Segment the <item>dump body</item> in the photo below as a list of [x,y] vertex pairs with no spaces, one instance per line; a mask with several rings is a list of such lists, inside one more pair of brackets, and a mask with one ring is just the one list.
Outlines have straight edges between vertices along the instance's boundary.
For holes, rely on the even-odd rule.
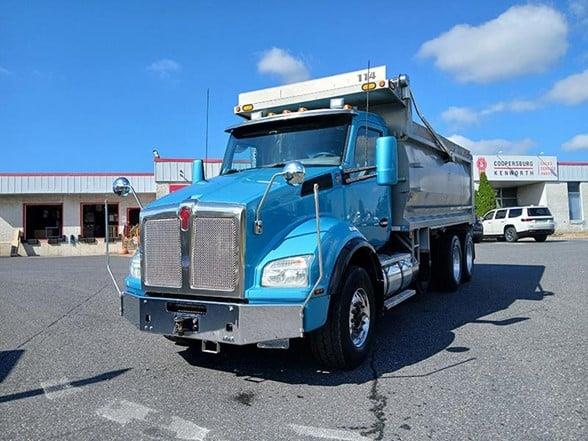
[[[393,223],[405,232],[424,227],[436,228],[473,221],[473,207],[472,162],[470,153],[452,143],[451,148],[462,153],[452,161],[448,161],[445,155],[439,151],[430,139],[424,127],[414,123],[408,139],[398,142],[398,155],[399,183],[393,187]],[[444,139],[445,144],[449,145],[450,141]]]

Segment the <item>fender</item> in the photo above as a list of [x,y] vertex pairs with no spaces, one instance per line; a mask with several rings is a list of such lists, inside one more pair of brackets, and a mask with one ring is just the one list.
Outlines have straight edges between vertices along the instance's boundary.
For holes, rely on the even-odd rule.
[[[316,295],[310,300],[305,310],[304,319],[304,328],[306,333],[324,325],[328,316],[330,296],[337,291],[343,272],[353,261],[354,256],[371,256],[370,264],[379,265],[375,251],[362,234],[354,227],[345,222],[330,216],[322,216],[321,221],[321,242],[323,250],[323,279],[318,289],[322,289],[322,294]],[[250,303],[287,303],[294,302],[299,303],[304,300],[310,287],[298,288],[269,288],[260,286],[263,269],[269,262],[279,259],[308,254],[316,255],[316,226],[315,219],[310,219],[299,225],[289,232],[279,244],[275,247],[260,261],[255,270],[255,285],[246,291],[246,297]],[[311,264],[311,273],[310,282],[318,277],[318,261],[314,258]],[[376,277],[377,272],[374,267],[374,275],[381,284],[381,275]]]

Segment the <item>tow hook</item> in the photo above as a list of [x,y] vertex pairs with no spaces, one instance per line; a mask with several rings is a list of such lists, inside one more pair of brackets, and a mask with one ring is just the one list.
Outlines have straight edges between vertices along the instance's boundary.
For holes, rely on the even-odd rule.
[[187,333],[198,332],[198,317],[182,316],[175,316],[174,319],[174,334],[181,336]]

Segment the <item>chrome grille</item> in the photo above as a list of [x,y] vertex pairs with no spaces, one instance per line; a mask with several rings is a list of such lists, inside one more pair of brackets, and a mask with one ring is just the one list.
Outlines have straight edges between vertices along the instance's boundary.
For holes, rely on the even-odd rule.
[[239,285],[240,269],[241,262],[239,241],[240,237],[240,226],[238,217],[195,217],[192,221],[191,272],[191,288],[196,289],[226,291],[231,292],[236,291]]
[[156,219],[146,220],[143,227],[144,265],[144,281],[145,285],[160,287],[175,288],[182,288],[181,248],[179,219],[174,218],[172,219]]

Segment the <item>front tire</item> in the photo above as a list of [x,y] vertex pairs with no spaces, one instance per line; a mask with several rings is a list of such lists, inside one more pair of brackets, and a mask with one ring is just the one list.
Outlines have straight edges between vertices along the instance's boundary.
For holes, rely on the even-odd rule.
[[375,324],[377,314],[374,290],[369,276],[365,269],[352,265],[346,272],[339,290],[332,295],[326,324],[321,328],[310,335],[311,348],[314,356],[322,365],[337,369],[352,369],[361,364],[369,354],[373,343]]

